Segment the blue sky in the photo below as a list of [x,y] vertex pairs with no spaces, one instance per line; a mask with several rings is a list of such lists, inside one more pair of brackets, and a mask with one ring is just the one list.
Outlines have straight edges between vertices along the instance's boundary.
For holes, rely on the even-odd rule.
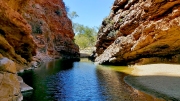
[[78,17],[74,19],[73,18],[73,22],[85,25],[85,26],[94,27],[99,27],[101,24],[103,19],[109,15],[111,8],[111,7],[114,2],[114,0],[62,0],[65,2],[66,6],[68,6],[70,8],[70,12],[75,11],[78,15],[80,17]]

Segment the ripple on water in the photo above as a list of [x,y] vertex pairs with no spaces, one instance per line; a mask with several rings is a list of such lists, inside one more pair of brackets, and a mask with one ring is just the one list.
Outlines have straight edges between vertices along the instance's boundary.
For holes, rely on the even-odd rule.
[[[45,66],[30,72],[26,72],[23,74],[26,81],[25,82],[35,88],[33,93],[31,97],[25,99],[24,101],[145,101],[147,97],[138,91],[135,90],[126,84],[123,80],[125,74],[116,72],[112,70],[102,68],[97,68],[93,63],[87,62],[75,62],[71,64],[72,63],[65,63],[61,61],[54,61],[56,62],[51,62],[49,66],[48,63]],[[66,68],[66,66],[71,66],[67,68],[69,69],[60,69],[62,68]],[[150,101],[152,100],[148,100],[146,101]],[[69,64],[71,65],[66,65]]]

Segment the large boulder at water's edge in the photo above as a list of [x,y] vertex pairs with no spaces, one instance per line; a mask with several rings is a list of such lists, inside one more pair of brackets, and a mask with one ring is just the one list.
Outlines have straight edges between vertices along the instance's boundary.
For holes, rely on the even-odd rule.
[[6,58],[0,58],[0,100],[3,101],[18,101],[22,100],[22,97],[20,89],[20,84],[17,77],[16,73],[16,69],[15,64],[14,62]]

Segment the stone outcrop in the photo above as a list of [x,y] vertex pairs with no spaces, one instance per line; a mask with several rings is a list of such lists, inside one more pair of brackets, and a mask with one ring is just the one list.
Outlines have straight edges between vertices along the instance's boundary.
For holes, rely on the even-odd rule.
[[20,89],[20,84],[17,77],[16,72],[16,67],[14,62],[13,61],[6,58],[0,58],[0,100],[3,101],[21,101],[22,99],[22,97]]
[[96,53],[97,55],[95,61],[100,64],[105,63],[113,63],[119,65],[140,62],[144,59],[152,59],[153,61],[164,60],[171,61],[173,58],[173,61],[179,62],[180,44],[180,1],[178,0],[115,0],[110,14],[103,22],[98,34],[98,40],[96,46]]

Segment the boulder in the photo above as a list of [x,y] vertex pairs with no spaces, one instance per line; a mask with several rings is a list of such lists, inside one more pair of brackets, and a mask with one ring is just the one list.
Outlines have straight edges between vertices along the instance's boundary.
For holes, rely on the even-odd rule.
[[12,61],[6,58],[1,58],[0,61],[0,100],[3,101],[21,101],[23,97],[22,97],[20,89],[20,84],[17,77],[16,70],[15,63]]
[[15,74],[16,72],[16,68],[15,63],[11,60],[10,60],[7,58],[0,58],[0,71],[7,72]]

